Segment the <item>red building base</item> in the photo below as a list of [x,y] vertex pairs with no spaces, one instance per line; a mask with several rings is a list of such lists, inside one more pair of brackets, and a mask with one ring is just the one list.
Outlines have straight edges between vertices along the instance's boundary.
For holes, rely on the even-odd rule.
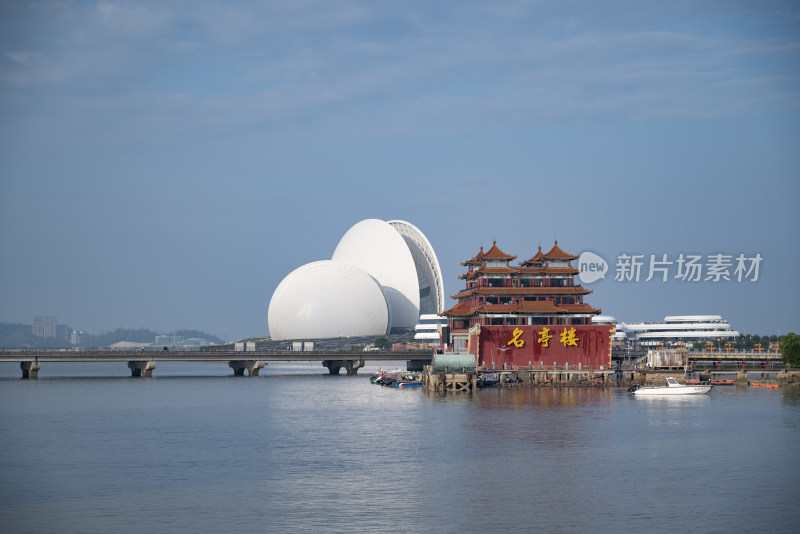
[[470,346],[472,353],[476,352],[475,337],[477,337],[477,354],[478,364],[491,369],[506,369],[534,367],[579,368],[577,367],[598,369],[602,366],[608,368],[611,363],[611,346],[612,336],[615,330],[613,325],[536,326],[484,326],[480,327],[480,335],[470,337]]

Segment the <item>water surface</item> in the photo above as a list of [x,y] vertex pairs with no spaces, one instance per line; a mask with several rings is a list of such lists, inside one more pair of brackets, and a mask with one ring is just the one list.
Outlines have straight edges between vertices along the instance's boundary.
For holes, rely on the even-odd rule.
[[800,472],[796,459],[800,434],[800,390],[718,387],[708,396],[657,399],[631,397],[622,389],[569,388],[499,389],[443,396],[371,385],[367,375],[378,366],[362,369],[360,377],[328,376],[319,364],[269,364],[260,377],[234,377],[226,364],[160,362],[151,379],[132,379],[124,364],[43,364],[39,380],[21,380],[18,364],[0,364],[0,532],[475,532],[498,531],[582,532],[638,531],[737,532],[748,530],[795,533],[800,517],[795,498]]

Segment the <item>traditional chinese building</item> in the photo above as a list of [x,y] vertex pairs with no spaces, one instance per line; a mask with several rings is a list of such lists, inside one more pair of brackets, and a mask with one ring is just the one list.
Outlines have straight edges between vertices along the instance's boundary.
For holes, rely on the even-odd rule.
[[452,350],[472,352],[481,366],[497,369],[528,366],[587,367],[597,368],[610,365],[613,325],[592,325],[592,317],[602,312],[584,302],[584,296],[593,292],[575,283],[575,276],[580,272],[571,263],[579,258],[565,252],[556,243],[548,253],[542,253],[541,246],[533,257],[516,265],[510,264],[517,257],[505,253],[494,243],[488,251],[480,250],[476,256],[462,264],[468,271],[458,278],[465,280],[465,289],[452,296],[459,303],[441,314],[447,317]]

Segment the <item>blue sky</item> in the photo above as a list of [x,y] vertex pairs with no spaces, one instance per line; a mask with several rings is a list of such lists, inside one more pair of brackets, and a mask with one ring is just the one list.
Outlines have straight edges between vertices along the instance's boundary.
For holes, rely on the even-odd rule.
[[268,301],[281,278],[303,263],[329,258],[345,230],[364,218],[407,219],[424,232],[438,253],[448,296],[462,288],[460,263],[496,239],[503,250],[526,259],[555,240],[568,252],[594,250],[614,265],[619,254],[762,254],[758,282],[615,282],[611,276],[597,283],[587,301],[621,320],[657,320],[672,314],[722,314],[741,332],[766,334],[800,330],[800,215],[800,7],[794,2],[469,2],[369,2],[365,1],[201,2],[3,2],[0,14],[0,321],[30,323],[34,315],[56,315],[60,322],[91,332],[138,326],[164,331],[195,327],[230,339],[266,334]]

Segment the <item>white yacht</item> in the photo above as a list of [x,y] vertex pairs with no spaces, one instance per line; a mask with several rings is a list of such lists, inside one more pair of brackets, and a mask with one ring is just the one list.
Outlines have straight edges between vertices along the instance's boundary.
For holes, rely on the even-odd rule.
[[669,395],[691,395],[708,393],[714,387],[710,384],[680,384],[674,377],[666,377],[667,386],[655,386],[643,387],[636,384],[627,390],[634,395],[640,396]]

